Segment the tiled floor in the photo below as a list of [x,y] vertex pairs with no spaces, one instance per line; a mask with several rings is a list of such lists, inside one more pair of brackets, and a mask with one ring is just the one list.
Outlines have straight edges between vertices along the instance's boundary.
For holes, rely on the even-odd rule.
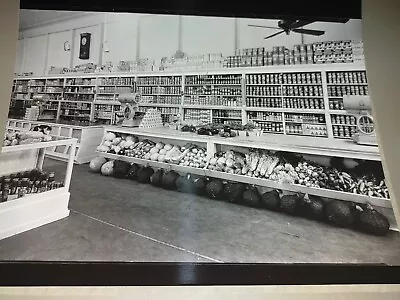
[[[392,233],[386,237],[376,237],[345,229],[336,228],[329,225],[264,210],[259,210],[171,191],[167,191],[127,180],[119,180],[89,173],[87,166],[75,166],[72,180],[70,205],[71,215],[65,219],[0,241],[0,260],[55,260],[156,261],[227,262],[289,262],[308,263],[312,262],[331,263],[383,263],[400,265],[400,234]],[[46,163],[49,168],[59,169],[59,162]]]

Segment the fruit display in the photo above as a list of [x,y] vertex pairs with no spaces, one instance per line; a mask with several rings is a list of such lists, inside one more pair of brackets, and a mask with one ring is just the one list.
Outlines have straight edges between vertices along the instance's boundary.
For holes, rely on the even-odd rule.
[[16,132],[10,129],[8,129],[4,137],[3,144],[3,146],[11,146],[29,144],[37,143],[42,142],[47,142],[52,140],[52,136],[50,135],[48,130],[44,131],[26,131]]
[[18,173],[13,173],[9,175],[0,177],[0,202],[4,202],[13,200],[17,198],[21,198],[27,195],[35,193],[40,193],[63,187],[64,183],[55,180],[55,172],[46,172],[42,170],[38,169],[32,169],[34,170],[20,172]]
[[183,151],[183,152],[178,163],[179,165],[184,166],[198,168],[205,168],[208,158],[207,160],[206,153],[206,149],[200,148],[198,146],[189,144],[185,147],[181,147],[181,151]]

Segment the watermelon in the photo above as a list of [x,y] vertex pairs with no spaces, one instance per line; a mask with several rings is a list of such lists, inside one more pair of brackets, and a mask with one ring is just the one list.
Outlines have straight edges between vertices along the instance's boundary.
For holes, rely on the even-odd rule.
[[150,179],[154,172],[154,170],[150,167],[142,167],[138,170],[137,174],[138,182],[147,184],[150,183]]
[[260,205],[260,196],[258,191],[256,187],[249,185],[243,193],[243,204],[247,206],[254,207],[259,207]]
[[150,178],[150,180],[151,184],[157,187],[160,187],[162,183],[162,179],[164,172],[164,170],[162,169],[158,169]]
[[261,195],[261,205],[266,209],[275,211],[279,210],[280,206],[280,198],[279,194],[277,190],[271,190],[273,191],[265,192],[265,193]]
[[134,164],[131,165],[129,170],[128,173],[128,179],[135,180],[137,180],[137,173],[140,168],[140,166],[134,163]]
[[119,160],[115,160],[117,161],[114,161],[114,169],[113,176],[116,178],[120,178],[120,179],[129,177],[128,176],[128,174],[131,166],[130,163],[123,161]]
[[214,199],[222,199],[223,194],[224,186],[221,180],[217,179],[212,179],[206,186],[206,192],[209,198]]
[[246,185],[242,183],[234,183],[230,182],[226,184],[224,188],[223,195],[224,200],[225,200],[232,203],[241,203],[243,199],[243,194],[246,188]]
[[179,177],[179,174],[172,170],[165,173],[162,177],[162,187],[169,190],[174,190],[176,187],[176,181]]

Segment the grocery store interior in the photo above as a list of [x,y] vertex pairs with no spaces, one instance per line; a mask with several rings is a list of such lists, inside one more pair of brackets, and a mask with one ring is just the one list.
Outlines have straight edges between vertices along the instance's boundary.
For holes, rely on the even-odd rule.
[[393,209],[382,165],[373,121],[363,49],[361,20],[341,19],[328,21],[234,18],[146,14],[21,10],[15,74],[10,99],[10,108],[0,158],[0,260],[93,261],[251,263],[362,263],[400,265],[399,214]]

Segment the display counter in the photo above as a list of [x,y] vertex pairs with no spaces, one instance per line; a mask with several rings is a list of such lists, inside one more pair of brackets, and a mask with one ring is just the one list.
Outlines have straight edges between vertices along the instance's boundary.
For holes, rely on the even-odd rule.
[[[345,140],[326,140],[316,139],[314,143],[313,138],[265,135],[260,137],[245,137],[223,138],[215,136],[202,136],[192,133],[188,133],[166,128],[141,129],[137,128],[128,128],[113,126],[105,127],[105,132],[112,132],[135,135],[142,139],[148,138],[155,142],[161,141],[179,145],[183,145],[188,142],[200,144],[207,149],[207,156],[210,158],[214,156],[219,147],[231,148],[238,147],[245,149],[252,148],[279,151],[292,152],[298,154],[319,155],[327,157],[334,156],[365,160],[370,160],[379,161],[380,159],[378,148],[358,145]],[[263,178],[258,178],[237,174],[233,174],[210,170],[206,168],[197,168],[156,161],[147,160],[110,153],[103,153],[99,152],[99,154],[109,159],[119,159],[134,163],[145,165],[149,165],[158,168],[173,169],[180,172],[195,174],[251,184],[277,189],[310,194],[323,197],[355,202],[362,203],[368,202],[379,207],[391,208],[391,203],[389,199],[341,191],[322,188],[312,187],[296,184],[283,183]]]
[[[44,122],[15,119],[8,119],[7,129],[14,130],[29,130],[38,125],[48,125],[52,127],[51,135],[66,138],[75,138],[77,141],[76,149],[74,150],[74,162],[78,164],[88,163],[96,154],[96,148],[100,142],[103,134],[103,125],[73,125],[60,123],[49,121]],[[46,149],[46,155],[54,159],[66,161],[69,159],[69,154],[72,148],[66,145],[58,145],[50,148]]]
[[[47,142],[3,147],[0,153],[1,196],[0,207],[0,240],[23,232],[64,218],[69,215],[68,205],[70,196],[69,189],[74,162],[74,158],[73,154],[76,146],[76,139],[60,139]],[[53,176],[42,171],[45,152],[45,148],[67,146],[71,149],[63,182],[56,182]]]
[[371,146],[359,145],[350,140],[326,139],[298,136],[290,136],[267,134],[262,135],[259,137],[243,137],[239,136],[234,138],[224,138],[217,136],[203,136],[192,133],[183,132],[165,127],[166,128],[154,128],[150,129],[130,128],[114,126],[106,126],[106,130],[122,132],[143,136],[176,140],[183,140],[195,142],[202,142],[207,143],[211,146],[214,144],[219,145],[223,145],[235,147],[240,147],[264,149],[275,151],[286,151],[296,153],[326,156],[333,156],[356,159],[380,161],[381,160],[378,147]]

